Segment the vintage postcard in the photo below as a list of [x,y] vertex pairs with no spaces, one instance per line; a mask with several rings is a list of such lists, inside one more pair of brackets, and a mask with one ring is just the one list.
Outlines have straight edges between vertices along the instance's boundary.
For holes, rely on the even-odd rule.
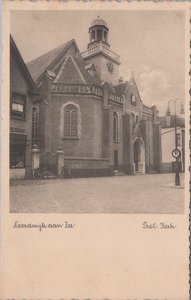
[[21,300],[71,299],[166,300],[189,300],[189,140],[189,108],[190,4],[183,2],[142,2],[138,3],[97,1],[16,1],[3,1],[3,23],[2,60],[3,64],[2,83],[2,160],[1,181],[2,185],[1,248],[1,270],[2,286],[0,298],[4,300],[12,299]]

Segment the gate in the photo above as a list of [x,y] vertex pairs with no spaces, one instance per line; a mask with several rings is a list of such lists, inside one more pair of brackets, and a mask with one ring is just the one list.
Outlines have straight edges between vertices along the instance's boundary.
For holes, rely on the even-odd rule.
[[56,155],[55,153],[47,152],[40,154],[40,168],[45,169],[49,171],[54,175],[56,175],[57,166],[57,162]]

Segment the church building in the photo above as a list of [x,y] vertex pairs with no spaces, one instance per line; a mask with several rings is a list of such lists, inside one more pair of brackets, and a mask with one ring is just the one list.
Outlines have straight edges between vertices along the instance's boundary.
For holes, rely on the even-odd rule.
[[33,136],[33,144],[37,144],[41,152],[41,165],[45,164],[53,169],[56,164],[56,152],[59,148],[64,151],[65,164],[69,166],[74,176],[103,176],[115,174],[121,172],[128,174],[160,172],[161,156],[161,143],[160,124],[157,110],[155,106],[149,107],[143,104],[133,74],[128,79],[123,81],[119,74],[120,56],[111,50],[109,42],[109,28],[106,22],[99,17],[91,23],[89,30],[89,41],[86,51],[81,53],[74,39],[29,62],[27,66],[43,100],[33,105],[32,127],[36,129]]

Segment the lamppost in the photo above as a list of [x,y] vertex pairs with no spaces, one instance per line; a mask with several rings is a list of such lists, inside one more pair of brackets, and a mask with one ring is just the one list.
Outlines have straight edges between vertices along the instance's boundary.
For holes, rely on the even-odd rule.
[[[170,103],[173,102],[174,102],[174,106],[175,118],[174,122],[175,134],[175,148],[172,152],[173,157],[176,159],[175,168],[175,184],[176,186],[180,186],[179,166],[179,162],[180,152],[178,148],[177,141],[177,120],[176,110],[177,112],[176,106],[177,102],[181,100],[177,98],[176,99],[172,99],[168,101],[167,115],[170,116]],[[181,104],[181,112],[179,113],[183,113],[183,108]]]

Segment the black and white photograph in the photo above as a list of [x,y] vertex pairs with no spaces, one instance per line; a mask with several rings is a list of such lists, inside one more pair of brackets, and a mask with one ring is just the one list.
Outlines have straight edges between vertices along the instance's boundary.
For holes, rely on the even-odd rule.
[[0,299],[9,300],[189,300],[189,251],[189,188],[190,154],[189,150],[190,60],[190,3],[178,1],[112,1],[13,0],[4,0],[2,15],[2,57],[1,158],[1,268]]
[[111,10],[29,11],[15,10],[10,12],[10,196],[10,213],[131,213],[184,214],[185,133],[185,12],[180,10],[155,10],[117,11]]

